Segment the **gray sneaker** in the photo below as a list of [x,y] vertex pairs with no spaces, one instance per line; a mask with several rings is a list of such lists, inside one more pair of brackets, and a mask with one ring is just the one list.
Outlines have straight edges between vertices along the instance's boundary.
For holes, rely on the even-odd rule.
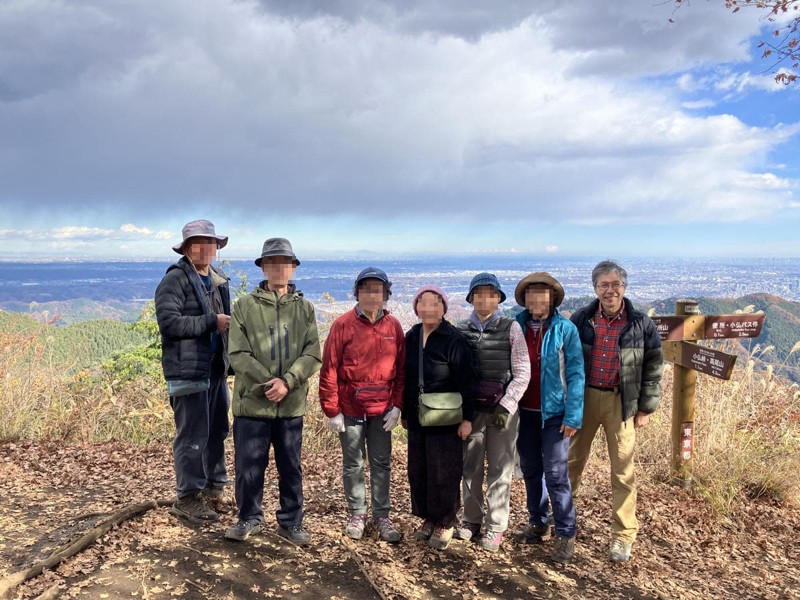
[[373,519],[373,526],[377,529],[382,540],[391,543],[399,542],[402,536],[400,532],[394,526],[388,517],[382,517]]
[[575,538],[574,537],[570,538],[562,537],[557,535],[555,538],[554,545],[551,557],[553,561],[560,563],[570,563],[574,554]]
[[208,506],[203,497],[199,494],[193,494],[176,500],[171,509],[171,513],[187,520],[191,522],[200,524],[205,523],[215,522],[219,520],[219,516],[213,509]]
[[345,527],[345,534],[352,539],[357,540],[361,539],[363,536],[368,518],[366,514],[352,514],[349,519]]
[[480,524],[472,523],[465,521],[461,521],[454,533],[454,538],[466,541],[479,541],[481,526]]
[[305,530],[301,524],[299,524],[286,528],[279,525],[277,531],[278,535],[279,535],[298,545],[308,545],[310,542],[310,535]]
[[498,552],[503,541],[504,533],[499,531],[487,530],[486,535],[480,540],[480,544],[483,549],[489,552]]
[[228,528],[223,536],[227,539],[239,541],[243,541],[252,535],[259,533],[261,529],[261,524],[257,522],[238,521],[238,523]]
[[630,560],[632,544],[615,538],[612,540],[609,551],[609,559],[613,562],[625,562]]
[[518,542],[528,544],[541,543],[550,539],[551,535],[551,527],[549,524],[539,525],[530,524],[521,530],[515,530],[512,535],[513,539]]

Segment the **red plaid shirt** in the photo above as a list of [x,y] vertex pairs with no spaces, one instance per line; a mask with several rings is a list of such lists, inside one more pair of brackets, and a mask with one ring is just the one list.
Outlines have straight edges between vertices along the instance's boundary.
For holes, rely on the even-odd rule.
[[595,338],[591,354],[591,365],[587,384],[600,387],[615,387],[620,385],[619,375],[620,363],[619,340],[620,335],[627,322],[624,303],[622,309],[616,316],[610,318],[605,315],[600,306],[594,316],[594,324]]

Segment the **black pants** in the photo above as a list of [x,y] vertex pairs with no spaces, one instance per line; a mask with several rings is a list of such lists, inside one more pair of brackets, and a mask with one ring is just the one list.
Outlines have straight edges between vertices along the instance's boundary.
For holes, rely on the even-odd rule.
[[301,524],[303,519],[303,498],[301,453],[303,417],[266,419],[235,417],[233,424],[235,455],[235,476],[236,498],[240,520],[252,522],[263,522],[264,514],[262,508],[265,472],[268,465],[269,447],[273,446],[279,481],[279,508],[276,513],[278,523],[286,528]]
[[182,498],[195,494],[206,488],[222,488],[227,484],[227,478],[224,449],[224,441],[229,433],[228,410],[229,400],[227,384],[224,375],[215,373],[219,377],[212,377],[209,390],[201,392],[170,398],[170,402],[174,412],[176,434],[173,444],[174,467],[176,475],[177,497]]
[[463,467],[463,442],[454,431],[432,433],[408,429],[408,471],[413,515],[432,521],[436,526],[451,527],[456,524],[460,503],[461,482]]

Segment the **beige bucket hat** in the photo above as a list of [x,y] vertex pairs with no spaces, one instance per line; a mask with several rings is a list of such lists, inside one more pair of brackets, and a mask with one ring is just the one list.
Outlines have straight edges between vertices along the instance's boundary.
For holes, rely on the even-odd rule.
[[564,298],[564,291],[563,287],[557,279],[547,272],[535,272],[527,275],[517,284],[515,291],[515,298],[517,303],[521,306],[525,307],[525,291],[528,286],[534,284],[543,284],[551,287],[554,291],[553,306],[558,307],[562,302]]

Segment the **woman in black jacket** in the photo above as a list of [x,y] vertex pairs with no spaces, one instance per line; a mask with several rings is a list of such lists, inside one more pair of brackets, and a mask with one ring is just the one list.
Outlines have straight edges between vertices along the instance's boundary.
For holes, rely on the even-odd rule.
[[[443,319],[449,301],[443,290],[434,286],[423,286],[414,296],[413,307],[421,322],[410,329],[406,336],[406,382],[402,423],[408,428],[408,472],[412,503],[412,514],[423,519],[423,524],[415,533],[415,538],[437,549],[445,549],[452,538],[460,503],[460,484],[463,467],[463,442],[471,433],[474,404],[472,385],[474,377],[471,349],[463,335],[451,324]],[[420,353],[422,354],[423,388],[424,393],[459,392],[462,397],[462,420],[459,424],[440,426],[422,426],[419,419],[420,367]]]

